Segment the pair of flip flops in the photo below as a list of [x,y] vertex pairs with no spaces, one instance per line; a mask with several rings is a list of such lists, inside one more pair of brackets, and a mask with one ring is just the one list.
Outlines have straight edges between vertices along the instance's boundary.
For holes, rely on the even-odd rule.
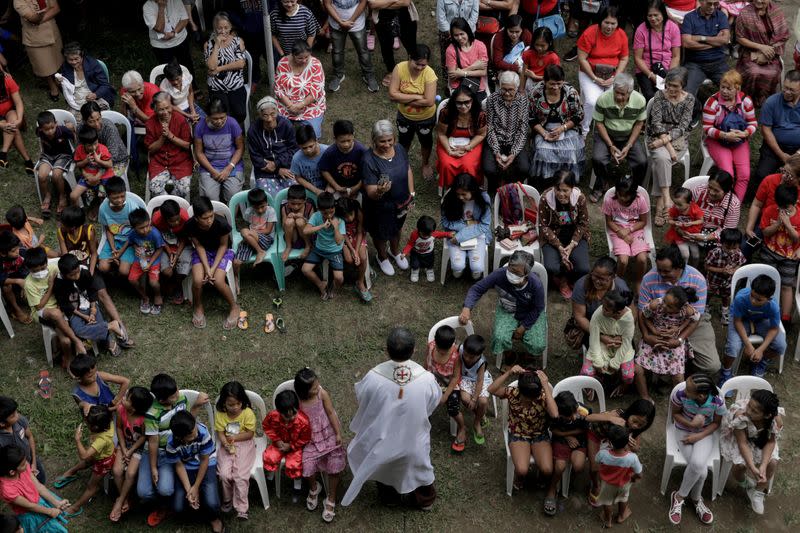
[[282,333],[286,333],[286,328],[285,323],[282,317],[278,317],[276,320],[272,313],[267,313],[265,317],[264,332],[267,334],[273,333],[276,329]]

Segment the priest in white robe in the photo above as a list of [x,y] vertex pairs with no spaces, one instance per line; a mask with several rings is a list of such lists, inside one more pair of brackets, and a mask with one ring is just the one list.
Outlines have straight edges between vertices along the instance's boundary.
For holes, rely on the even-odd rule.
[[407,328],[397,327],[389,333],[386,350],[389,360],[374,367],[355,386],[358,409],[349,427],[356,434],[348,447],[348,460],[354,477],[342,501],[343,507],[351,504],[367,480],[378,481],[379,494],[384,503],[399,503],[401,495],[408,495],[408,500],[424,510],[430,509],[435,499],[434,472],[430,457],[430,416],[439,404],[441,391],[433,375],[411,359],[414,352],[414,337]]

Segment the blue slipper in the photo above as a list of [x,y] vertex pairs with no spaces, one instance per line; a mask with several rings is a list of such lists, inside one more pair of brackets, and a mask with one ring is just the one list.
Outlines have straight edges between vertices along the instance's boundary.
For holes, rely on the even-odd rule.
[[68,513],[64,512],[64,516],[69,519],[79,516],[83,512],[83,508],[82,507],[73,513]]
[[55,488],[60,489],[64,487],[77,480],[79,478],[73,475],[71,476],[59,476],[55,481],[53,485]]

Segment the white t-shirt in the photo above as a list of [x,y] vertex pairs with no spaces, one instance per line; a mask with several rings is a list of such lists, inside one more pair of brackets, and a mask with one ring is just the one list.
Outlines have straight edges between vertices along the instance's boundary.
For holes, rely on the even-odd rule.
[[167,0],[167,4],[165,8],[165,24],[162,32],[158,32],[153,29],[156,23],[159,8],[158,3],[154,0],[147,0],[143,6],[143,15],[144,21],[149,30],[149,38],[152,47],[162,49],[172,48],[181,44],[187,38],[187,32],[186,28],[183,29],[170,39],[164,40],[163,35],[174,30],[181,20],[189,18],[181,0]]
[[[359,4],[359,0],[332,0],[332,5],[341,19],[346,21],[350,19],[352,15],[356,10]],[[349,32],[357,32],[362,30],[365,26],[366,8],[356,20]],[[341,28],[339,24],[331,17],[329,17],[329,23],[330,27],[336,30],[340,30]]]
[[184,111],[188,111],[188,96],[193,78],[191,74],[185,66],[181,65],[182,73],[182,84],[180,89],[176,89],[165,77],[161,82],[159,86],[160,90],[169,94],[173,105]]
[[262,214],[257,214],[252,207],[248,207],[243,214],[243,219],[249,223],[249,228],[254,231],[261,232],[265,229],[267,224],[271,222],[273,223],[277,222],[277,218],[276,213],[273,207],[267,206],[266,211]]

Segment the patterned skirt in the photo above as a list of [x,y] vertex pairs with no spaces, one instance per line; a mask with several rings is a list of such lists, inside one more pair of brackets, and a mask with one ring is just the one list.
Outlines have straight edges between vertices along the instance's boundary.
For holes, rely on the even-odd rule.
[[541,177],[545,180],[550,179],[557,171],[565,168],[574,172],[579,181],[585,158],[585,142],[579,133],[573,129],[566,132],[562,139],[552,142],[547,142],[541,135],[536,135],[534,141],[535,148],[531,166],[531,175]]
[[[492,343],[492,354],[498,354],[512,349],[513,345],[513,335],[514,331],[519,325],[513,314],[508,312],[498,305],[496,309],[494,324]],[[534,325],[526,331],[522,339],[522,343],[530,354],[535,355],[539,355],[543,353],[547,346],[547,321],[546,312],[542,312]]]

